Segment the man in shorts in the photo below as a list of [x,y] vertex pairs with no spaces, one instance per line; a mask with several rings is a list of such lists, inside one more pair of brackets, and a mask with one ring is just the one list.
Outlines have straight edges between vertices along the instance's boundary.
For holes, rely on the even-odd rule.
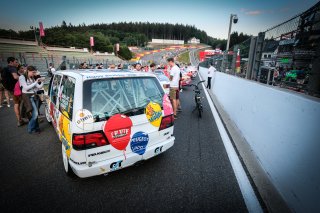
[[3,85],[8,87],[5,89],[9,90],[9,91],[13,98],[14,106],[14,110],[17,120],[17,126],[19,127],[23,125],[24,123],[20,116],[20,105],[21,97],[19,96],[15,96],[13,93],[13,89],[15,84],[19,79],[17,68],[19,64],[17,59],[13,57],[8,57],[7,60],[8,65],[3,72],[7,72],[6,74],[7,78],[2,80],[4,81],[8,81],[3,83]]
[[174,59],[172,58],[168,58],[167,61],[170,68],[170,93],[169,91],[170,100],[172,101],[174,116],[175,119],[177,119],[177,92],[179,92],[179,86],[180,74],[180,70],[178,66],[174,63]]

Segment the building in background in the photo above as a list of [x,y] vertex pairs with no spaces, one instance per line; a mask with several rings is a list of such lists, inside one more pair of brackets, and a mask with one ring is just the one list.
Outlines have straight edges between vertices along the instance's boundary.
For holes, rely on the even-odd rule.
[[188,44],[200,44],[200,39],[198,39],[194,37],[192,38],[189,40],[188,39]]

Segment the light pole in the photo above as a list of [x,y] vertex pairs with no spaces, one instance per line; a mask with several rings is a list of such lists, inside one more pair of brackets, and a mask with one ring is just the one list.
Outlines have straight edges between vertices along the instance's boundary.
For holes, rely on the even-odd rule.
[[231,14],[230,17],[229,29],[228,34],[228,38],[227,42],[226,51],[224,53],[222,66],[222,70],[221,70],[222,72],[226,70],[227,66],[227,60],[229,47],[230,41],[230,35],[231,33],[232,21],[235,25],[238,21],[238,18],[236,14]]

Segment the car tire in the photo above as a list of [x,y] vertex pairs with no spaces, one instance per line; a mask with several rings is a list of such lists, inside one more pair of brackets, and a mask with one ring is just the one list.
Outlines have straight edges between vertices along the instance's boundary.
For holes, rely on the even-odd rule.
[[67,175],[67,176],[72,177],[76,176],[75,175],[73,172],[73,171],[69,163],[69,161],[68,157],[66,153],[65,147],[62,143],[62,158],[64,169]]

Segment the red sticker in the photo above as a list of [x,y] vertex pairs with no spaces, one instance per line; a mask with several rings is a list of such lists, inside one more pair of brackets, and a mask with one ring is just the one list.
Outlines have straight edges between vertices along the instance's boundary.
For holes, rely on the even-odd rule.
[[108,140],[113,147],[119,150],[125,150],[125,149],[129,142],[131,133],[132,122],[130,118],[124,115],[119,114],[115,114],[117,115],[112,116],[106,123],[103,129],[104,132]]

